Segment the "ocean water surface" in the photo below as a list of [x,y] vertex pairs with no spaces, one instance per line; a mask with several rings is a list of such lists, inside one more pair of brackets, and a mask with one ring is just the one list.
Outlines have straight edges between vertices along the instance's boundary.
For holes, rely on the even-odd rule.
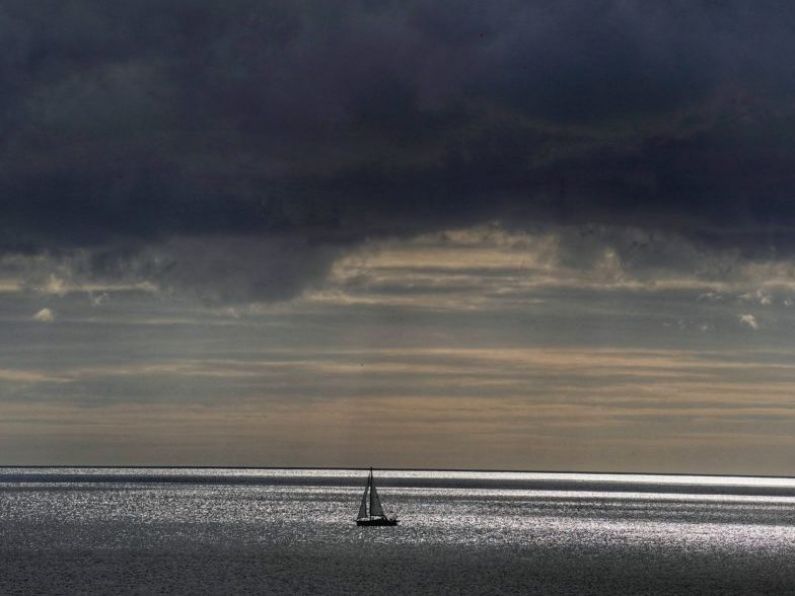
[[414,471],[376,471],[376,480],[384,507],[401,518],[399,527],[359,528],[353,522],[367,475],[365,470],[52,468],[0,468],[0,594],[98,593],[431,594],[726,594],[795,593],[795,479],[587,474]]

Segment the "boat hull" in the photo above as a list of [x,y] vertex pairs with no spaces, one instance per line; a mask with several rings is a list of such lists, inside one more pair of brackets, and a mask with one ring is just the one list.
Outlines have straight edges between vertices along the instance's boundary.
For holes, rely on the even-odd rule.
[[360,519],[356,520],[357,526],[394,526],[398,525],[398,519],[392,519],[376,518],[374,519]]

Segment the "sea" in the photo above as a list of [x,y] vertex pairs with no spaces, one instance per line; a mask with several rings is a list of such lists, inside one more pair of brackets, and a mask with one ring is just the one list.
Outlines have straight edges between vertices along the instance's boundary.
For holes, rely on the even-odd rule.
[[744,594],[795,594],[795,479],[776,478],[659,475],[375,470],[375,479],[384,508],[401,520],[397,527],[359,527],[354,523],[368,470],[335,469],[57,468],[0,468],[0,594]]

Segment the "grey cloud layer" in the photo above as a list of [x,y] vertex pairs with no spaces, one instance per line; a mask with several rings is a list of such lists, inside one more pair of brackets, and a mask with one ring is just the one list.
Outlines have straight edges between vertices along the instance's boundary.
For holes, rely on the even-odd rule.
[[0,241],[5,252],[85,253],[90,274],[106,278],[137,274],[176,287],[214,287],[213,296],[223,300],[288,297],[323,275],[340,251],[372,237],[412,234],[499,219],[511,226],[617,224],[678,234],[700,243],[765,255],[792,249],[795,134],[794,9],[786,2],[566,2],[288,2],[233,0],[224,3],[190,0],[27,2],[11,0],[0,7],[0,194],[3,202]]

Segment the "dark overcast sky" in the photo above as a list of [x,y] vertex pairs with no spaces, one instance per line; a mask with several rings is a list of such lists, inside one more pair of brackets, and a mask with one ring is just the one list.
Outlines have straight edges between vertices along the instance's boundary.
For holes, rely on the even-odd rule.
[[[532,412],[553,420],[587,420],[580,391],[613,388],[615,417],[595,423],[588,441],[605,441],[622,468],[684,469],[689,448],[704,447],[694,466],[739,471],[715,455],[730,435],[761,460],[771,443],[754,443],[767,419],[776,421],[782,438],[792,430],[784,395],[790,388],[781,370],[795,296],[795,4],[782,1],[458,1],[83,0],[55,1],[5,0],[0,11],[0,323],[7,325],[0,393],[8,417],[41,421],[41,427],[6,429],[15,437],[49,437],[16,450],[18,460],[45,462],[58,451],[75,460],[108,448],[107,462],[200,461],[202,450],[177,430],[157,436],[179,453],[170,459],[144,451],[150,437],[115,446],[102,426],[136,421],[135,404],[150,402],[177,408],[167,396],[186,394],[180,407],[213,404],[248,419],[249,408],[279,419],[268,399],[290,395],[290,404],[316,404],[322,386],[336,434],[281,450],[278,462],[312,464],[312,451],[336,445],[337,457],[318,462],[342,466],[357,446],[349,437],[355,411],[376,417],[403,402],[357,407],[366,387],[374,396],[413,370],[419,383],[396,393],[426,403],[431,417],[463,390],[437,394],[439,375],[458,378],[475,357],[484,368],[490,357],[503,380],[486,383],[486,366],[467,399],[500,398],[513,422],[526,413],[529,426],[514,428],[493,420],[493,438],[472,451],[496,450],[478,466],[533,467],[517,437],[531,428]],[[732,386],[741,394],[752,382],[768,388],[762,410],[742,419],[743,400],[731,398],[720,407],[751,426],[745,436],[727,422],[719,440],[696,421],[716,416],[717,394],[705,391],[723,369],[691,370],[690,349],[704,362],[755,348],[755,367]],[[645,428],[632,437],[620,422],[641,414],[622,409],[650,386],[657,388],[644,420],[661,419],[663,394],[690,405],[669,415],[667,430]],[[87,416],[103,394],[116,410],[92,420],[91,432],[46,434],[48,416]],[[606,465],[577,459],[593,450],[555,451],[554,442],[571,427],[537,442],[541,466],[592,468]],[[350,385],[344,353],[366,354],[371,346],[384,360],[371,363],[374,384]],[[546,370],[540,347],[570,350],[571,361],[592,357],[593,376],[577,376],[561,352]],[[403,341],[405,350],[436,347],[424,365],[437,367],[423,383],[421,354],[391,353],[390,344]],[[252,385],[213,385],[223,369],[260,380]],[[597,349],[618,350],[615,375],[607,379]],[[25,410],[18,400],[54,405],[57,394],[74,410]],[[423,421],[408,417],[403,427],[417,429],[417,445],[433,445]],[[660,444],[678,451],[678,465],[653,461]],[[417,465],[396,445],[382,457],[395,464]],[[299,362],[305,355],[315,387],[302,386]],[[209,413],[197,427],[225,436]],[[240,445],[216,462],[246,461]],[[451,435],[475,423],[459,411]],[[242,357],[268,349],[262,369]],[[287,344],[296,352],[288,364],[273,355]],[[455,402],[471,413],[486,406],[476,401]],[[468,466],[452,455],[437,465]],[[334,352],[336,360],[317,354],[318,344]],[[671,350],[642,357],[631,350]],[[517,361],[537,373],[518,375]],[[627,443],[642,455],[625,459]],[[659,444],[637,442],[652,435]]]
[[2,248],[10,252],[87,248],[97,257],[92,266],[105,275],[130,264],[122,261],[146,245],[178,236],[270,236],[305,254],[271,266],[291,271],[287,287],[251,287],[260,297],[287,297],[323,271],[335,250],[368,238],[501,220],[513,225],[615,223],[673,231],[698,241],[734,246],[746,251],[791,250],[794,157],[795,10],[789,2],[460,2],[279,2],[255,0],[106,1],[33,2],[9,0],[0,10],[0,29]]

